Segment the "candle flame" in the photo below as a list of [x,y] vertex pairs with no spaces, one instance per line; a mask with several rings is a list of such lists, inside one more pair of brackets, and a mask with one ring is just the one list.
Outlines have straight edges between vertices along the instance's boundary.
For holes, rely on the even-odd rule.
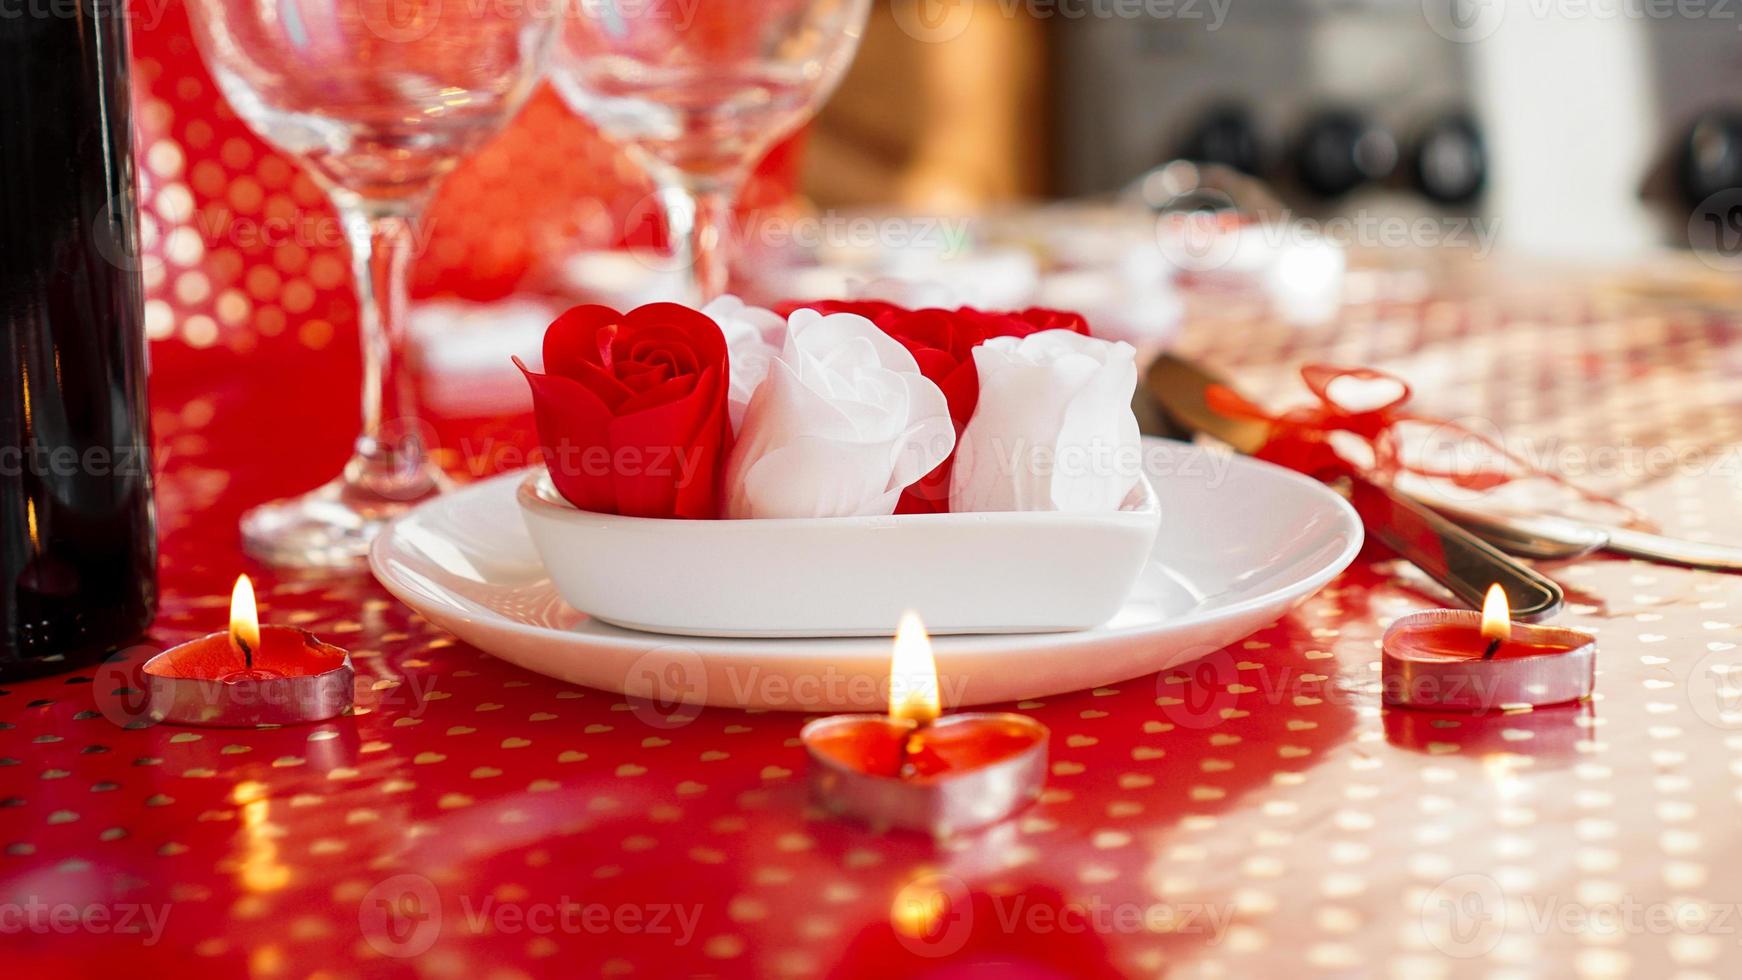
[[1504,641],[1510,638],[1511,632],[1510,610],[1505,593],[1497,583],[1490,586],[1486,594],[1482,610],[1480,633],[1483,639]]
[[912,721],[920,725],[928,724],[940,715],[937,671],[931,642],[918,615],[909,610],[902,616],[895,639],[891,666],[890,717],[897,720]]
[[255,651],[259,650],[260,642],[259,622],[254,590],[250,578],[245,574],[239,576],[232,591],[229,632],[230,645],[250,666]]

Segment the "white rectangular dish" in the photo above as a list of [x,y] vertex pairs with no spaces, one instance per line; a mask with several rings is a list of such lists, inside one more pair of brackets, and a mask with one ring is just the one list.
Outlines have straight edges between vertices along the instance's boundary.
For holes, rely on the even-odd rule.
[[557,591],[571,606],[605,622],[637,630],[690,636],[777,637],[891,635],[903,611],[914,608],[932,633],[1022,633],[1079,630],[1098,626],[1117,613],[1149,559],[1162,516],[1148,478],[1141,479],[1119,512],[1091,514],[1027,512],[704,521],[638,518],[581,511],[560,497],[541,467],[521,482],[516,495],[530,536]]

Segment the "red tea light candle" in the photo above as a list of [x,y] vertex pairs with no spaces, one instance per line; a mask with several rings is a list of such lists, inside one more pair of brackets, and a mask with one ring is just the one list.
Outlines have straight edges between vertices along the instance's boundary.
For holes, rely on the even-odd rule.
[[916,614],[908,613],[899,625],[892,658],[890,712],[886,715],[838,715],[811,721],[800,732],[811,761],[810,784],[815,800],[834,815],[859,819],[877,827],[895,827],[943,836],[997,822],[1037,799],[1045,782],[1048,736],[1046,727],[1022,715],[1007,713],[964,713],[941,718],[937,675],[931,643]]
[[193,726],[230,727],[264,727],[318,721],[341,715],[353,705],[354,672],[347,650],[320,641],[312,634],[295,626],[260,626],[251,580],[240,575],[232,592],[230,628],[170,648],[149,659],[142,667],[147,695],[146,714],[153,720]]
[[1505,593],[1496,585],[1489,590],[1481,613],[1469,610],[1434,610],[1403,616],[1388,628],[1382,640],[1383,699],[1387,705],[1478,712],[1560,704],[1589,698],[1594,686],[1595,637],[1576,630],[1510,622]]

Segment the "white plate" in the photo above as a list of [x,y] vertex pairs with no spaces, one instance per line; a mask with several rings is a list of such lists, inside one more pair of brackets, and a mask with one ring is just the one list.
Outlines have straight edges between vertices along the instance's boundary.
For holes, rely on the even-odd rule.
[[1084,629],[1106,622],[1117,614],[1150,558],[1161,515],[1147,480],[1140,479],[1121,509],[1110,513],[988,512],[739,520],[650,519],[581,511],[559,495],[543,468],[526,475],[516,495],[525,523],[559,595],[600,621],[637,630],[700,637],[892,637],[903,612],[915,610],[933,633],[1024,633]]
[[[1363,539],[1358,519],[1344,499],[1314,480],[1262,462],[1174,442],[1145,439],[1145,462],[1164,518],[1150,561],[1121,611],[1101,627],[1067,633],[945,636],[936,639],[941,695],[950,707],[1032,698],[1123,681],[1200,657],[1261,629],[1324,586],[1353,559]],[[512,663],[561,680],[642,698],[660,715],[679,702],[768,709],[881,711],[886,705],[890,644],[886,638],[763,639],[670,637],[612,627],[573,610],[558,596],[524,527],[514,496],[524,473],[509,473],[429,501],[386,527],[371,548],[371,569],[387,589],[422,615],[475,646]]]

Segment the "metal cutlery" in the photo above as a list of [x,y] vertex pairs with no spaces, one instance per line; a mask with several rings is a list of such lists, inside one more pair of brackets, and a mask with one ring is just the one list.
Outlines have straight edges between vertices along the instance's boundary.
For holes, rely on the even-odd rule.
[[[1664,564],[1719,571],[1742,572],[1742,547],[1692,540],[1561,516],[1503,514],[1435,498],[1416,497],[1418,501],[1510,554],[1533,559],[1566,560],[1581,557],[1598,550]],[[1150,367],[1148,392],[1179,424],[1216,436],[1242,452],[1254,452],[1265,440],[1268,428],[1263,422],[1227,419],[1211,411],[1203,401],[1203,392],[1209,385],[1226,383],[1197,365],[1173,355],[1163,355]]]
[[[1443,586],[1472,608],[1478,608],[1489,585],[1499,584],[1506,593],[1514,618],[1530,622],[1553,615],[1565,601],[1559,586],[1438,513],[1392,489],[1359,477],[1347,480],[1345,490],[1369,533]],[[1216,437],[1247,455],[1263,446],[1269,428],[1261,421],[1230,419],[1211,410],[1203,397],[1209,387],[1222,381],[1188,361],[1165,353],[1152,364],[1146,376],[1149,395],[1175,425]]]

